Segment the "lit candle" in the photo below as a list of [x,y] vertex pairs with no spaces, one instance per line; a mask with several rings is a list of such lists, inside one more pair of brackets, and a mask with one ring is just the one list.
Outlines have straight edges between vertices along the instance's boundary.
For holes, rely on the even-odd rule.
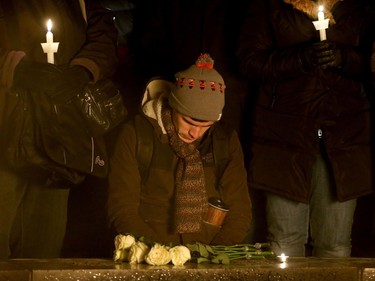
[[329,23],[329,19],[325,19],[325,16],[323,10],[324,9],[323,6],[319,6],[318,13],[318,19],[317,21],[313,21],[314,27],[315,25],[316,30],[319,30],[320,36],[320,41],[323,41],[327,39],[326,36],[326,30],[328,27]]
[[52,22],[50,18],[47,23],[47,27],[46,40],[47,43],[53,43],[53,33],[51,32],[52,26]]
[[53,39],[53,34],[51,30],[52,28],[52,22],[50,18],[47,22],[47,28],[46,39],[46,43],[41,43],[44,53],[48,54],[47,55],[47,62],[53,64],[54,64],[54,53],[56,53],[58,49],[59,42],[54,42]]
[[286,256],[283,252],[281,255],[277,256],[283,264],[284,263],[287,261],[287,260],[289,256]]
[[[320,21],[324,21],[324,11],[323,13],[324,8],[323,6],[319,6],[318,19]],[[323,28],[319,30],[320,34],[320,41],[322,41],[326,40],[326,32],[325,28]]]
[[319,21],[323,21],[324,19],[324,11],[323,13],[324,8],[323,6],[319,6],[318,11],[319,11],[318,14],[318,19]]

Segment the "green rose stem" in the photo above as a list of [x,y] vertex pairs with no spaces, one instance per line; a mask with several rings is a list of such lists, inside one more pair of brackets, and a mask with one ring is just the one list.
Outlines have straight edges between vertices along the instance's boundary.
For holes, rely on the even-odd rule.
[[[269,243],[243,244],[238,244],[229,246],[223,245],[206,245],[198,242],[195,244],[188,245],[188,248],[194,253],[198,263],[203,262],[209,262],[218,263],[229,264],[230,260],[247,259],[264,259],[267,257],[273,257],[275,256],[273,252],[268,250],[269,248]],[[199,253],[199,256],[195,255]]]
[[269,247],[269,243],[257,243],[255,244],[239,244],[228,246],[222,245],[210,246],[216,255],[221,254],[226,254],[230,260],[245,259],[263,259],[267,257],[274,256],[274,253],[271,251],[267,251],[261,250]]

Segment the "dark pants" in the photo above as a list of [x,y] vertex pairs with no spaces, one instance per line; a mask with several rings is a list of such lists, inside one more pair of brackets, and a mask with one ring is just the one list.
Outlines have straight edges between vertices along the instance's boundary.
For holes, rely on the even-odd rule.
[[69,189],[60,189],[34,183],[20,177],[19,176],[0,167],[0,258],[59,258],[64,238],[67,218],[67,206],[69,193]]

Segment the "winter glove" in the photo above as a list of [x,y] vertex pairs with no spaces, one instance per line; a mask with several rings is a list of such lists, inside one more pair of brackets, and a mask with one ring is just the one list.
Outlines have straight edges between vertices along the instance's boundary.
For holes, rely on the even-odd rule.
[[24,60],[21,60],[15,69],[13,82],[13,86],[17,88],[21,88],[26,89],[31,91],[50,92],[54,91],[56,88],[56,81],[60,80],[62,76],[62,69],[54,64],[33,62]]
[[13,86],[18,87],[32,91],[42,92],[47,94],[58,101],[65,101],[76,95],[80,91],[82,91],[84,87],[90,80],[91,76],[88,70],[80,66],[57,65],[46,63],[42,63],[25,61],[21,61],[17,66],[15,70]]
[[326,41],[321,42],[312,44],[307,47],[303,48],[300,52],[300,60],[304,71],[308,71],[316,67],[323,69],[340,69],[346,66],[347,57],[345,48],[341,47],[334,43]]
[[344,67],[346,63],[346,52],[344,48],[340,47],[336,44],[331,42],[324,42],[315,46],[313,55],[314,63],[319,67],[323,69],[340,69]]

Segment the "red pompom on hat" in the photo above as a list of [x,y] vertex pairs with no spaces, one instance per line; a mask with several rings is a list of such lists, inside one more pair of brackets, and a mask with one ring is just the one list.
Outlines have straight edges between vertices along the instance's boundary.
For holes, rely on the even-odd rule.
[[201,54],[199,58],[197,59],[196,63],[197,67],[211,69],[213,69],[214,62],[212,58],[211,58],[209,54]]
[[214,60],[206,53],[200,55],[196,61],[196,63],[185,70],[177,73],[175,75],[176,80],[175,87],[169,95],[169,102],[170,106],[182,114],[199,120],[210,121],[218,121],[221,117],[223,108],[225,104],[225,96],[224,98],[225,86],[222,76],[214,69]]

